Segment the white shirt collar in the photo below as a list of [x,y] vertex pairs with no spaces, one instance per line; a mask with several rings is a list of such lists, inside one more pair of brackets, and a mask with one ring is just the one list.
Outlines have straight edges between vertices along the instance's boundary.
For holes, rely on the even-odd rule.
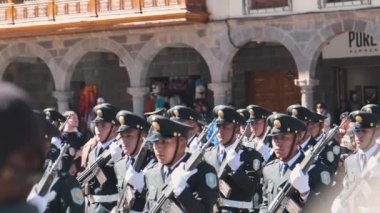
[[307,144],[311,138],[311,136],[309,136],[301,145],[302,148],[304,149]]
[[101,148],[106,149],[114,140],[114,138],[111,139],[104,143],[100,143],[100,146],[98,147],[103,147]]
[[[186,154],[185,152],[182,157],[176,162],[172,165],[170,166],[170,170],[174,170],[172,169],[176,168],[177,165],[185,158]],[[166,166],[164,166],[166,170],[168,166],[165,165]]]
[[366,151],[359,149],[358,150],[359,155],[365,154],[367,161],[375,154],[374,152],[376,151],[379,145],[380,144],[375,143],[370,149]]
[[193,140],[195,140],[196,137],[197,139],[197,135],[195,134],[189,138],[187,142],[188,146]]
[[295,162],[299,157],[301,154],[300,150],[294,157],[293,155],[293,159],[292,157],[289,161],[286,162],[282,161],[281,162],[285,164],[286,163],[287,164],[289,168],[291,168]]

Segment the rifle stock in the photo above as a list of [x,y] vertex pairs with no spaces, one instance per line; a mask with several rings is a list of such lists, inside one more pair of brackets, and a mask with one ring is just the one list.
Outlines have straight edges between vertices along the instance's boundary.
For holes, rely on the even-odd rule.
[[[301,163],[300,163],[303,173],[307,173],[311,165],[317,161],[320,154],[325,146],[337,133],[339,129],[339,126],[335,126],[334,128],[330,130],[326,136],[326,137],[321,140],[313,147],[306,151],[305,156]],[[277,212],[283,212],[286,207],[287,207],[290,198],[288,196],[294,189],[293,187],[289,181],[286,182],[286,183],[279,193],[276,196],[273,200],[268,207],[268,211],[266,212],[272,213]],[[295,212],[297,212],[301,211],[301,208],[295,208],[299,210]]]
[[[218,131],[215,131],[205,144],[198,150],[192,154],[185,164],[185,170],[189,171],[195,169],[199,164],[202,160],[205,151],[211,143],[217,132]],[[166,200],[173,196],[173,189],[171,185],[167,183],[166,183],[159,198],[156,202],[154,206],[150,209],[149,213],[155,213],[159,212],[161,208],[164,204]]]
[[36,190],[38,195],[42,196],[46,195],[49,190],[52,183],[57,174],[58,166],[58,164],[61,160],[64,154],[65,154],[69,147],[68,143],[65,143],[61,148],[60,153],[58,157],[55,162],[48,167],[40,180],[37,185],[37,189]]

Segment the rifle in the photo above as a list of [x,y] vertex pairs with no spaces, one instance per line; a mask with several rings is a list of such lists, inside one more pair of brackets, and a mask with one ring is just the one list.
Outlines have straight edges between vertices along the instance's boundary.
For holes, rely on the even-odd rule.
[[[274,199],[270,204],[267,212],[272,213],[277,212],[275,213],[280,213],[284,211],[289,206],[293,211],[287,210],[293,212],[301,212],[301,207],[294,201],[290,198],[288,196],[294,189],[290,182],[288,180],[284,186]],[[334,136],[339,132],[339,126],[335,126],[334,128],[329,131],[323,139],[318,142],[315,146],[310,148],[309,150],[305,152],[305,156],[300,165],[304,173],[307,173],[312,164],[313,164],[317,161],[320,154],[327,143],[332,140]]]
[[[350,184],[349,189],[345,190],[338,196],[341,206],[345,207],[349,205],[351,200],[352,201],[360,196],[360,192],[368,192],[372,190],[372,189],[368,181],[370,179],[371,171],[368,167],[368,163],[367,163],[360,175],[357,179],[355,179],[354,183]],[[380,156],[380,152],[376,152],[378,153],[372,157],[379,163]]]
[[[202,161],[203,156],[205,151],[211,143],[217,132],[218,131],[215,131],[205,144],[198,150],[194,152],[186,162],[185,165],[185,170],[188,171],[195,169]],[[173,190],[172,186],[168,183],[166,183],[159,198],[156,202],[154,206],[150,209],[149,213],[155,213],[159,212],[161,208],[164,204],[166,200],[173,196]]]
[[[226,166],[228,166],[228,163],[225,158],[222,162],[218,172],[218,176],[220,187],[220,192],[226,197],[228,197],[231,192],[231,187],[224,181],[220,179],[225,176],[228,171],[227,168],[230,168]],[[242,144],[245,134],[249,127],[249,124],[247,124],[242,134],[240,135],[232,146],[234,147],[232,147],[237,153],[241,148]]]
[[45,171],[42,177],[38,183],[36,187],[37,194],[43,197],[44,196],[47,194],[55,177],[56,177],[58,168],[58,165],[62,158],[64,154],[65,154],[69,147],[69,145],[68,143],[64,143],[61,148],[60,153],[58,157],[54,163],[49,165],[47,169]]
[[[96,158],[95,162],[94,162],[89,166],[82,172],[78,175],[77,180],[80,184],[82,186],[83,186],[96,176],[102,167],[107,164],[110,159],[112,158],[111,153],[109,149],[107,149],[97,158]],[[119,139],[120,138],[116,138],[109,146],[113,143]]]
[[[122,192],[121,193],[121,197],[118,199],[117,204],[115,208],[116,212],[121,213],[128,213],[133,205],[135,200],[135,190],[129,185],[125,182],[124,183],[124,188]],[[138,172],[140,172],[143,168],[143,163],[146,159],[149,150],[151,150],[151,143],[150,143],[145,140],[144,141],[139,151],[138,156],[133,166],[134,170]]]

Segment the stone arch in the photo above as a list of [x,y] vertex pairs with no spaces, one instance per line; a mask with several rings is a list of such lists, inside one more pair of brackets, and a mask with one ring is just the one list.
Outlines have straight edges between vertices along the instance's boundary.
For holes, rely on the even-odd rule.
[[106,50],[116,54],[126,67],[126,71],[128,76],[131,69],[132,63],[133,65],[133,60],[129,52],[122,47],[122,46],[115,42],[109,39],[105,38],[87,38],[78,42],[73,46],[69,50],[65,55],[62,60],[60,66],[64,72],[64,81],[62,81],[60,86],[65,89],[69,89],[71,80],[75,67],[84,55],[91,51],[96,50]]
[[314,77],[316,73],[316,67],[318,62],[319,56],[325,45],[337,36],[344,33],[352,31],[359,32],[363,32],[371,35],[377,37],[376,31],[377,33],[376,23],[365,21],[354,19],[347,19],[335,22],[334,22],[327,25],[317,31],[310,41],[310,47],[305,50],[305,53],[313,54],[309,58],[309,64],[307,69],[310,70],[310,77]]
[[57,66],[56,62],[54,58],[47,50],[42,47],[38,45],[34,44],[16,43],[18,44],[13,44],[7,47],[0,52],[1,57],[0,58],[0,76],[4,76],[3,75],[8,65],[12,62],[12,58],[19,56],[28,56],[37,57],[44,61],[49,69],[53,77],[55,86],[57,86],[60,80],[59,75],[59,71],[57,70]]
[[211,80],[213,78],[212,65],[216,60],[211,51],[200,39],[197,35],[186,35],[186,37],[184,32],[183,34],[179,35],[162,34],[154,37],[149,42],[145,44],[136,57],[135,66],[136,70],[141,72],[134,72],[131,78],[131,82],[132,86],[142,86],[146,85],[146,77],[148,73],[149,67],[154,58],[162,49],[175,45],[184,45],[188,47],[193,48],[202,56],[206,63],[210,71]]
[[[269,26],[264,28],[238,29],[234,30],[231,35],[231,39],[234,43],[236,47],[230,45],[224,59],[221,60],[223,64],[221,66],[220,71],[221,69],[222,80],[227,80],[231,65],[233,59],[238,51],[246,44],[251,41],[258,41],[263,42],[267,41],[278,42],[282,44],[290,53],[293,57],[296,64],[299,72],[305,71],[299,68],[303,66],[304,57],[296,42],[287,32],[282,30],[278,28]],[[221,43],[230,43],[229,39],[227,36],[223,38],[226,41]]]

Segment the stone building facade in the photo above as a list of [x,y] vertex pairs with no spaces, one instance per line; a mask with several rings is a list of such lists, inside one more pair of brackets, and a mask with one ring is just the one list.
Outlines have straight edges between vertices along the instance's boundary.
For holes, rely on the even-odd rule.
[[[179,76],[198,75],[205,81],[213,104],[221,104],[233,101],[239,108],[248,105],[246,73],[262,70],[287,70],[297,77],[288,79],[300,90],[300,103],[312,109],[316,101],[323,101],[332,106],[337,106],[335,74],[331,72],[332,67],[340,65],[344,66],[346,62],[321,60],[321,53],[324,47],[337,36],[346,32],[363,32],[380,40],[380,8],[367,8],[369,9],[295,14],[288,14],[283,16],[234,18],[182,25],[106,31],[30,37],[0,40],[0,74],[3,79],[15,82],[25,88],[36,100],[38,107],[42,108],[49,105],[56,105],[60,111],[68,110],[72,100],[77,96],[77,81],[98,85],[101,95],[122,108],[142,114],[144,110],[144,99],[150,90],[150,78],[160,76],[169,77],[175,75]],[[370,58],[357,62],[363,64],[370,59],[375,67],[380,65],[376,59]]]

